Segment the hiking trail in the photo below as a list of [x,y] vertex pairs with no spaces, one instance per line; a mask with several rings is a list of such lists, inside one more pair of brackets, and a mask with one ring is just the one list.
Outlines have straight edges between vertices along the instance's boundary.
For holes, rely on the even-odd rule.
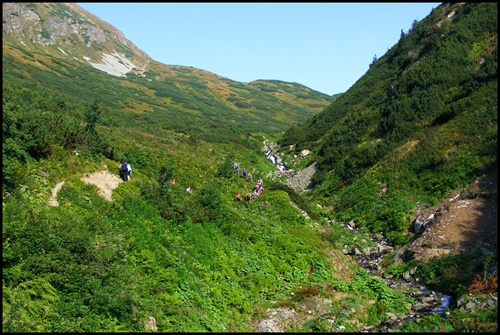
[[[117,176],[106,170],[89,173],[85,173],[81,179],[83,182],[97,186],[99,190],[99,195],[109,201],[113,200],[112,199],[112,192],[123,180]],[[49,206],[58,206],[57,198],[57,194],[65,183],[66,182],[62,181],[57,184],[52,190],[52,195],[48,202]]]

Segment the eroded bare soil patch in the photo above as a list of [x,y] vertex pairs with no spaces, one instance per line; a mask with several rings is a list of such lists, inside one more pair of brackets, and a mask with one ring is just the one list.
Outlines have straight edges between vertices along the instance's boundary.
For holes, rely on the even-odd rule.
[[[107,200],[112,201],[112,191],[118,187],[119,183],[123,182],[119,177],[113,174],[106,170],[96,172],[92,173],[86,173],[81,179],[83,182],[97,186],[99,190],[99,194]],[[52,195],[48,202],[49,206],[58,206],[57,198],[57,194],[65,183],[64,181],[57,184],[52,190]]]
[[478,249],[483,249],[497,253],[498,228],[497,224],[498,216],[497,176],[496,172],[478,178],[475,182],[452,198],[424,211],[420,215],[425,216],[437,213],[436,218],[428,225],[423,233],[408,247],[416,259],[425,260],[445,254],[454,254],[474,251]]
[[112,190],[118,187],[119,183],[123,181],[117,176],[113,174],[106,170],[102,170],[104,171],[94,172],[95,173],[85,175],[81,180],[87,183],[92,184],[98,187],[101,195],[107,200],[111,200]]

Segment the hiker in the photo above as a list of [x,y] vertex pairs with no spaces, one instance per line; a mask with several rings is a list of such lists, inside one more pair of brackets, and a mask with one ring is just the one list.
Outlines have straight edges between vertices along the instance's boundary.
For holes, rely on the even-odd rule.
[[186,192],[190,194],[192,194],[191,188],[189,185],[186,189]]
[[244,179],[246,180],[247,175],[247,171],[246,168],[243,168],[242,173]]
[[236,195],[236,199],[237,201],[241,201],[241,197],[240,193],[237,193]]
[[120,177],[121,177],[123,181],[127,181],[126,175],[127,169],[127,163],[124,161],[122,161],[120,167]]
[[132,169],[130,165],[126,161],[122,161],[121,168],[121,176],[123,181],[128,181],[129,179],[130,174],[132,173]]
[[233,167],[235,171],[239,176],[239,166],[237,162],[234,162],[234,163]]
[[247,176],[248,178],[248,180],[251,184],[252,182],[252,175],[249,171]]
[[167,180],[166,175],[165,173],[161,175],[161,179],[160,182],[162,186],[166,186]]
[[127,180],[130,180],[130,176],[132,172],[132,168],[131,168],[130,164],[127,163]]
[[250,192],[248,192],[246,196],[246,200],[249,201],[250,201],[252,197]]

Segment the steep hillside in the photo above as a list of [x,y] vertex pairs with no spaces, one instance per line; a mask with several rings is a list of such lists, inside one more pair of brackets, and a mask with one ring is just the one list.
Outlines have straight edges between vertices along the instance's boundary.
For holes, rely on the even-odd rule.
[[[314,185],[308,195],[316,201],[331,208],[333,217],[340,220],[355,220],[360,227],[372,232],[382,232],[390,237],[393,242],[401,243],[411,238],[411,233],[406,231],[415,216],[415,211],[435,205],[459,188],[465,187],[483,174],[496,168],[497,162],[497,5],[492,3],[445,3],[434,9],[430,15],[420,22],[414,22],[412,29],[407,33],[402,32],[399,42],[372,64],[368,72],[327,108],[304,123],[290,128],[279,141],[285,165],[299,170],[315,162],[317,171],[312,179]],[[306,148],[312,153],[305,158],[297,159],[293,158]]]
[[[97,66],[97,64],[105,65],[107,60],[110,65],[115,65],[115,70],[109,72],[119,73],[123,76],[128,72],[140,73],[144,71],[144,66],[152,60],[148,55],[139,49],[130,41],[125,38],[121,32],[106,22],[86,11],[75,3],[3,3],[3,45],[19,46],[27,52],[36,52],[57,59],[74,59],[82,65],[87,64]],[[35,59],[28,59],[29,54],[24,56],[25,61],[35,61]],[[112,60],[120,62],[122,67],[116,66]],[[44,63],[41,59],[39,66]]]

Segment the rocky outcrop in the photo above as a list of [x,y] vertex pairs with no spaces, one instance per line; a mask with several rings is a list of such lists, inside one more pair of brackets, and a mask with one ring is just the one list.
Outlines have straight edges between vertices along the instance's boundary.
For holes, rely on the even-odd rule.
[[299,192],[307,191],[311,189],[312,185],[311,181],[313,176],[316,171],[316,163],[314,163],[302,170],[301,170],[294,174],[292,169],[292,175],[285,182],[285,184]]
[[[285,165],[282,164],[282,158],[278,152],[278,147],[276,143],[272,143],[266,140],[262,149],[265,153],[267,158],[277,166],[277,171],[274,172],[273,178],[285,176],[286,178],[285,184],[298,192],[308,191],[312,186],[311,180],[316,170],[316,163],[313,163],[306,168],[296,172],[292,169],[288,169]],[[303,150],[300,156],[304,157],[310,154],[310,150]]]
[[[87,62],[95,68],[116,76],[122,76],[135,70],[140,74],[144,69],[134,64],[149,64],[150,57],[125,38],[122,32],[89,13],[76,4],[68,3],[3,3],[3,22],[4,46],[6,42],[6,37],[13,37],[23,44],[28,50],[36,48],[35,45],[55,46],[59,48],[45,48],[46,52],[55,56]],[[116,49],[116,45],[122,45],[130,51],[125,55],[122,47],[119,53]],[[53,16],[53,12],[60,12],[59,16]]]
[[300,154],[300,157],[305,157],[309,155],[311,153],[310,150],[306,149],[304,150],[302,150]]

